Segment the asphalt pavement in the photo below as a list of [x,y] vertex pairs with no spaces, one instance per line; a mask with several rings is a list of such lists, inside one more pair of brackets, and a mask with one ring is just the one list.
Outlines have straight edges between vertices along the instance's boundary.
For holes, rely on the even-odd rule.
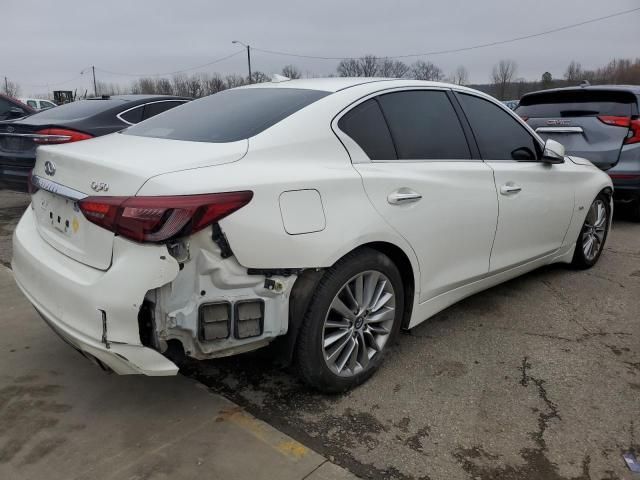
[[[272,361],[268,349],[236,357],[190,364],[183,374],[207,389],[202,391],[184,377],[163,380],[129,377],[117,388],[141,395],[157,380],[156,395],[140,397],[142,402],[152,399],[166,406],[180,388],[209,395],[190,413],[195,416],[200,405],[218,411],[219,394],[328,460],[323,469],[337,464],[364,478],[389,479],[559,480],[632,479],[640,476],[627,470],[621,454],[630,450],[640,453],[640,225],[617,215],[606,248],[596,268],[581,272],[558,266],[544,268],[466,299],[399,337],[381,370],[366,384],[342,396],[323,396],[308,390],[288,369],[280,368]],[[11,353],[4,337],[0,342],[3,388],[18,389],[20,377],[34,375],[45,385],[58,382],[50,368],[29,364],[29,373],[13,372],[24,360],[6,366],[6,359],[34,351],[34,341],[20,330],[22,323],[8,322],[5,308],[1,325],[10,325]],[[127,402],[117,408],[104,410],[101,403],[87,402],[74,414],[78,424],[100,426],[92,431],[100,439],[111,438],[100,431],[112,421],[124,424],[141,413]],[[0,197],[0,261],[6,263],[10,257],[8,238],[19,213],[26,205],[24,196],[2,193]],[[82,365],[82,375],[65,376],[79,395],[94,376],[92,368],[61,344],[53,353],[39,355],[40,362],[70,354],[67,365]],[[72,440],[88,428],[75,430],[71,421],[65,438],[88,459],[109,458],[95,442],[85,445]],[[126,436],[133,442],[145,429],[129,429]],[[55,341],[52,335],[41,331],[41,345]],[[30,425],[29,415],[24,415],[12,428]],[[70,414],[61,410],[54,415],[62,423]],[[10,431],[0,421],[0,441]],[[0,285],[0,298],[15,297]],[[121,464],[118,458],[105,464]],[[166,478],[137,476],[119,478]],[[187,413],[184,422],[194,421]]]

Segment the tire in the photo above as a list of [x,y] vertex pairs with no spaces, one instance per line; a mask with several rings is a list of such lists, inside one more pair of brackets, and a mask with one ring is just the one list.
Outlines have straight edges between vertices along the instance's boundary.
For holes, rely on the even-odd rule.
[[295,352],[296,364],[300,377],[310,386],[324,393],[337,393],[346,391],[364,382],[378,369],[399,331],[404,310],[404,289],[400,273],[395,265],[387,256],[373,249],[363,248],[346,256],[326,271],[319,283],[301,325]]
[[601,254],[608,235],[611,213],[611,208],[608,197],[603,194],[599,194],[592,203],[589,209],[577,240],[574,254],[572,262],[572,266],[579,269],[587,269],[596,264]]

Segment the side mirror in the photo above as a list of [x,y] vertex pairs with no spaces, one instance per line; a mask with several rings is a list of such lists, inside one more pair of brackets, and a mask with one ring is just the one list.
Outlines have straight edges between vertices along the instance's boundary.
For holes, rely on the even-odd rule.
[[565,148],[562,144],[554,140],[548,139],[545,143],[542,157],[541,161],[545,163],[552,164],[557,164],[564,163]]

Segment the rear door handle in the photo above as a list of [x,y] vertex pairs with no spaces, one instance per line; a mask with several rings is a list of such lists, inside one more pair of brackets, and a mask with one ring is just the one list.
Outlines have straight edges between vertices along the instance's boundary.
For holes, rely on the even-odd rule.
[[500,187],[500,193],[504,195],[511,195],[519,192],[523,189],[521,187],[517,185],[513,185],[505,184]]
[[388,203],[395,205],[416,202],[422,199],[422,195],[412,190],[405,188],[401,188],[389,194],[387,198]]

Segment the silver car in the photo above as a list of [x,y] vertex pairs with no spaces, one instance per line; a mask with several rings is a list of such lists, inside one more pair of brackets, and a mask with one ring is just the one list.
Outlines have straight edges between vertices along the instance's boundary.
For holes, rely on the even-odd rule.
[[616,202],[628,204],[631,208],[635,219],[640,221],[640,121],[639,116],[640,86],[612,85],[599,85],[597,86],[583,86],[539,91],[524,95],[515,111],[543,138],[556,140],[565,146],[567,154],[586,158],[610,175],[614,185]]

